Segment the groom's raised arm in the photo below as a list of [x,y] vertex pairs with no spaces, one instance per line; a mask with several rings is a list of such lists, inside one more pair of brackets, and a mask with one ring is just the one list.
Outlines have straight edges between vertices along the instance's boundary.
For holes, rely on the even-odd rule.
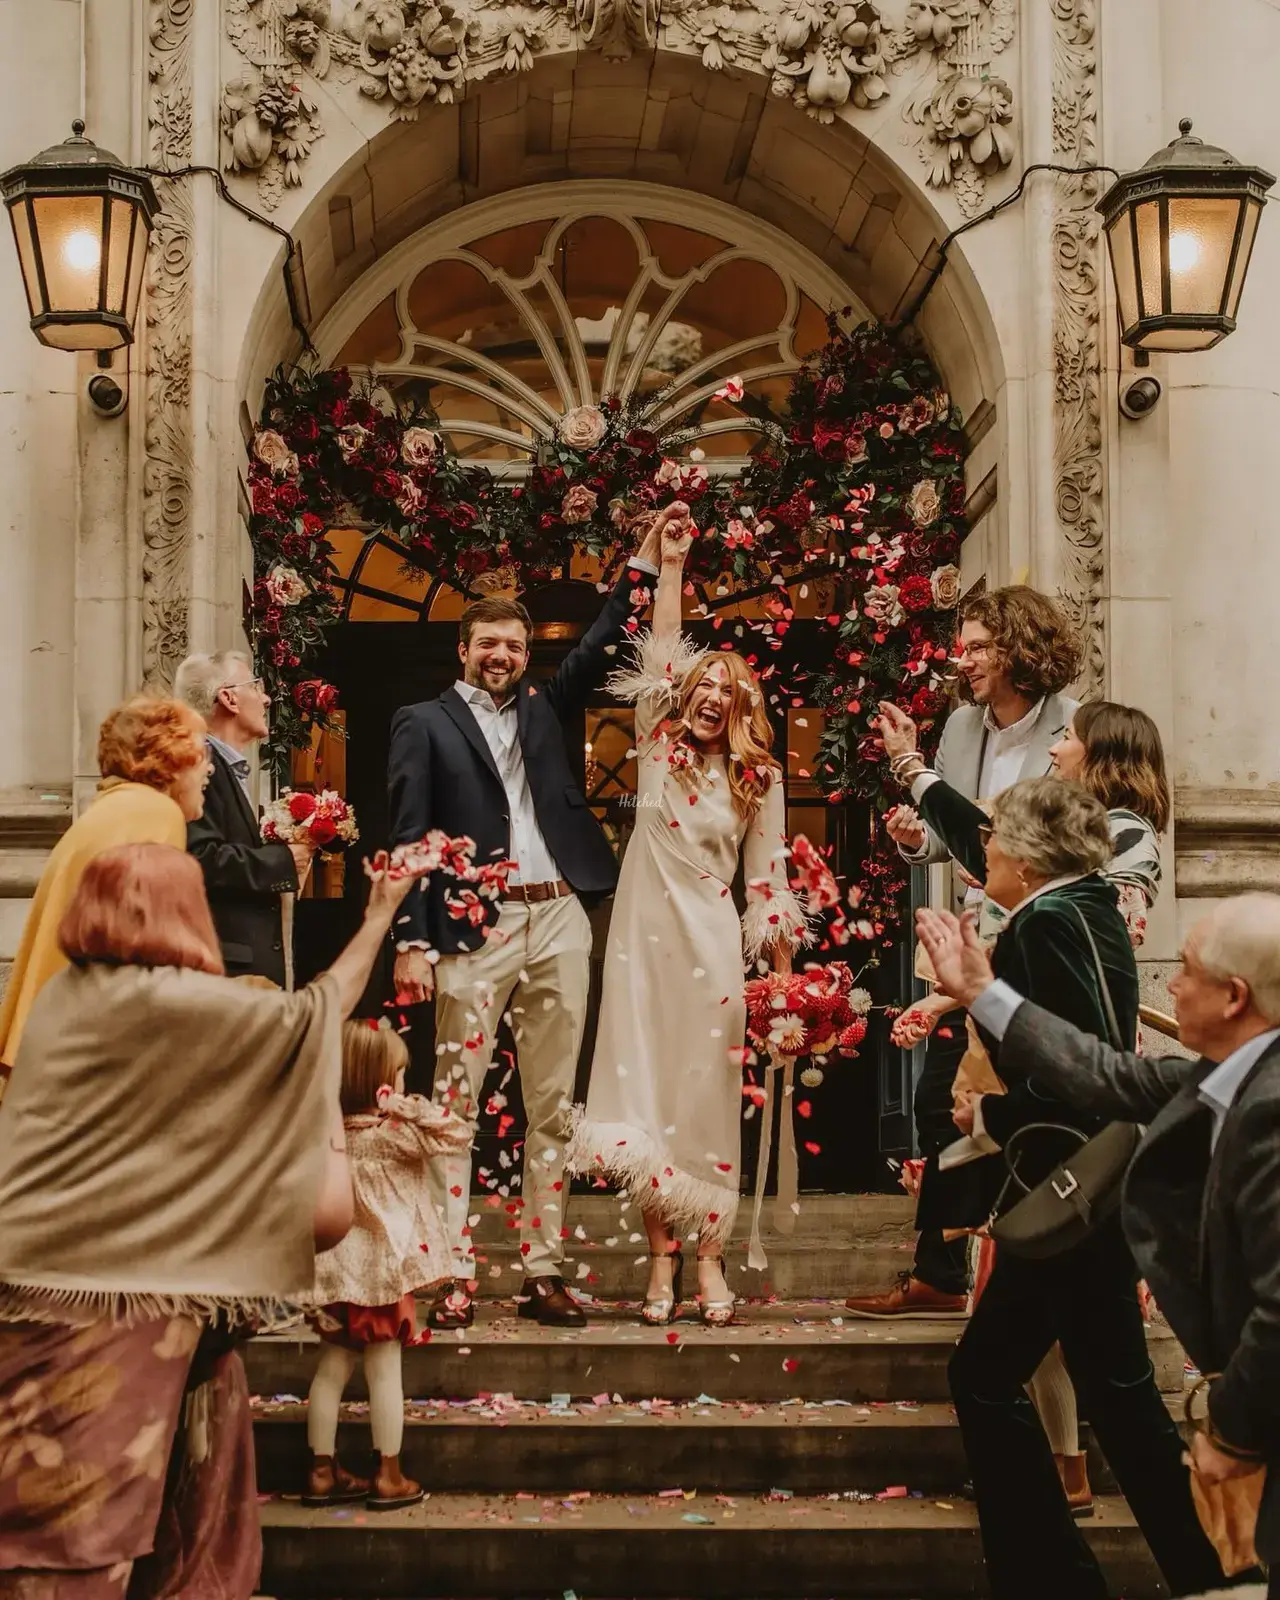
[[598,687],[603,670],[610,661],[609,648],[621,641],[627,621],[648,603],[644,591],[651,592],[658,575],[652,566],[633,557],[596,618],[584,636],[565,658],[546,689],[556,714],[561,717],[580,708],[593,688]]

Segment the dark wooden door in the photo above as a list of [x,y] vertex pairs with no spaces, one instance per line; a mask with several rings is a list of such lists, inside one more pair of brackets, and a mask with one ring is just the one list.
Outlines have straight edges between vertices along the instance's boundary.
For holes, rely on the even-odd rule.
[[[319,669],[340,691],[347,729],[347,795],[357,810],[361,831],[360,852],[371,852],[387,843],[386,763],[391,719],[399,707],[436,696],[458,677],[456,622],[347,622],[334,627]],[[893,1180],[885,1154],[898,1153],[894,1101],[902,1081],[902,1054],[888,1049],[883,1020],[877,1015],[859,1059],[829,1063],[822,1086],[796,1093],[810,1104],[810,1117],[797,1120],[801,1190],[843,1193],[885,1187]],[[619,761],[605,751],[604,731],[610,732],[615,750],[626,745],[631,713],[600,691],[564,729],[571,761],[616,848],[624,851],[630,830],[628,809],[606,769]],[[508,1103],[482,1115],[476,1162],[480,1188],[516,1190],[524,1119],[517,1074],[511,1071],[513,1043],[502,1030],[486,1095],[500,1085]],[[355,931],[362,910],[367,882],[352,864],[341,900],[307,899],[297,905],[297,973],[301,982],[325,967]],[[819,824],[833,848],[836,873],[855,871],[867,845],[869,817],[864,807],[827,807],[797,786],[787,828],[818,836]],[[582,611],[598,604],[593,592],[567,585],[556,614],[580,614],[536,629],[530,671],[538,677],[550,675],[583,628]],[[408,1012],[412,1088],[429,1093],[434,1071],[433,1019],[429,1005]],[[610,902],[593,912],[595,937],[589,1022],[578,1069],[578,1093],[585,1095],[594,1038]],[[823,647],[815,623],[796,622],[776,659],[780,675],[793,682]],[[372,976],[358,1013],[379,1016],[393,996],[390,946]],[[890,961],[863,979],[878,1000],[896,994],[899,975]],[[753,1184],[760,1118],[754,1114],[744,1125],[744,1177]],[[814,960],[845,954],[854,965],[865,956],[860,946],[845,951],[815,951]],[[777,727],[779,762],[788,769],[787,729]],[[710,644],[717,638],[708,624],[690,627]],[[589,773],[586,732],[598,735]],[[544,596],[535,618],[547,615]]]

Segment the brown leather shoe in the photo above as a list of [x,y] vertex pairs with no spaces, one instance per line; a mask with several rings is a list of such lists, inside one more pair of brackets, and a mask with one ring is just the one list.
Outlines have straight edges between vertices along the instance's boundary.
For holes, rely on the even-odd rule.
[[543,1326],[572,1327],[583,1327],[587,1325],[587,1315],[569,1293],[562,1278],[557,1275],[549,1275],[525,1280],[520,1293],[518,1316],[538,1320]]
[[903,1272],[892,1289],[882,1294],[862,1297],[851,1297],[845,1301],[846,1310],[855,1318],[882,1319],[954,1320],[967,1318],[968,1313],[968,1299],[966,1295],[953,1295],[941,1293],[909,1273]]
[[1085,1519],[1094,1516],[1094,1500],[1087,1472],[1087,1457],[1083,1453],[1067,1456],[1055,1454],[1055,1460],[1072,1516],[1077,1519]]
[[343,1504],[364,1500],[370,1492],[370,1480],[360,1478],[344,1469],[336,1457],[312,1454],[307,1487],[301,1498],[303,1506],[316,1507]]
[[371,1511],[390,1511],[404,1508],[421,1502],[426,1496],[421,1485],[401,1472],[399,1455],[391,1456],[383,1455],[373,1482],[372,1491],[367,1500],[367,1509]]
[[474,1320],[474,1308],[470,1286],[467,1280],[452,1280],[444,1283],[437,1289],[428,1307],[425,1319],[428,1326],[436,1331],[470,1327]]

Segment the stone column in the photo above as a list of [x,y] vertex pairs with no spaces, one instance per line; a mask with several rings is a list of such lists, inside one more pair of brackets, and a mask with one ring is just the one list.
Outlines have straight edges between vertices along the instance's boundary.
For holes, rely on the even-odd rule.
[[[1254,886],[1280,890],[1280,718],[1277,714],[1275,645],[1280,577],[1280,507],[1274,489],[1276,446],[1280,431],[1280,207],[1274,198],[1263,214],[1236,332],[1210,353],[1165,357],[1157,370],[1166,386],[1168,436],[1168,520],[1164,530],[1173,607],[1173,769],[1177,784],[1177,881],[1183,922],[1205,909],[1202,900]],[[1245,161],[1277,170],[1275,142],[1265,137],[1276,121],[1259,110],[1274,103],[1274,62],[1280,58],[1280,11],[1245,0],[1224,0],[1209,11],[1193,0],[1160,0],[1163,123],[1128,153],[1131,166],[1176,135],[1179,117],[1193,117],[1195,133]]]

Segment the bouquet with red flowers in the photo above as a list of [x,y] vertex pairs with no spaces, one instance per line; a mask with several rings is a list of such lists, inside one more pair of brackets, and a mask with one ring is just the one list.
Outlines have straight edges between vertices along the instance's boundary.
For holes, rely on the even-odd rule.
[[327,850],[338,844],[350,844],[359,838],[354,811],[342,796],[331,790],[323,790],[318,793],[285,789],[265,810],[262,826],[262,838],[270,843],[309,843],[319,850]]
[[856,986],[853,973],[845,962],[837,961],[824,966],[813,965],[800,972],[789,974],[771,973],[746,982],[747,1031],[753,1045],[773,1055],[825,1057],[835,1051],[854,1058],[865,1037],[872,1000],[867,990]]

